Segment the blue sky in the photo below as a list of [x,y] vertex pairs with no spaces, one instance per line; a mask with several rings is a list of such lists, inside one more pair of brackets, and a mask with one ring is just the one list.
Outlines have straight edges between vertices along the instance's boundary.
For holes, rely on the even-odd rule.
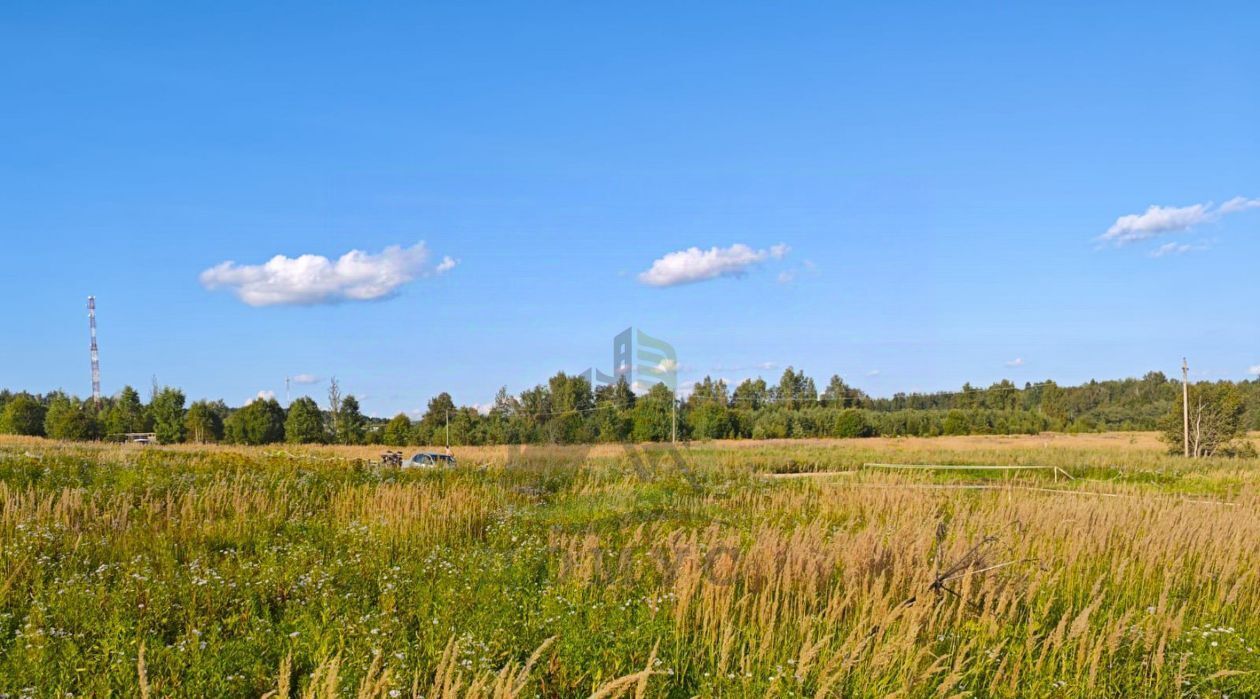
[[[103,390],[157,381],[237,405],[263,390],[284,394],[284,376],[308,375],[319,380],[292,391],[320,396],[333,374],[376,415],[416,409],[442,389],[464,404],[488,402],[501,384],[517,392],[556,372],[606,364],[612,336],[631,324],[676,345],[684,382],[708,373],[733,380],[794,365],[821,380],[835,373],[875,394],[1049,378],[1064,382],[1174,371],[1187,354],[1200,377],[1243,378],[1260,369],[1257,259],[1260,254],[1260,190],[1260,7],[1251,2],[1159,7],[1146,3],[1013,4],[665,3],[378,3],[368,7],[312,3],[8,3],[0,9],[0,233],[5,264],[0,279],[0,386],[89,392],[85,296],[98,296]],[[366,256],[334,264],[353,249]]]

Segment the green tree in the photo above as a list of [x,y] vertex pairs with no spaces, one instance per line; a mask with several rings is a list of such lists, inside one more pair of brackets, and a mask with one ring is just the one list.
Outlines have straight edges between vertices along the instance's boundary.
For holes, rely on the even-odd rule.
[[0,432],[11,434],[31,436],[43,436],[45,432],[45,426],[46,408],[30,394],[22,393],[13,397],[6,403],[3,411],[0,415]]
[[76,399],[73,400],[65,396],[57,396],[50,404],[45,417],[44,430],[48,437],[61,440],[88,440],[97,438],[99,434],[98,425],[88,406]]
[[731,412],[723,403],[710,400],[706,402],[702,402],[688,410],[686,420],[689,427],[691,436],[698,439],[723,439],[735,436],[736,422]]
[[286,442],[295,444],[320,443],[327,441],[327,435],[324,425],[324,417],[318,405],[312,398],[304,396],[293,401],[289,406],[284,426],[284,437]]
[[832,433],[835,437],[844,438],[858,438],[874,436],[875,430],[861,411],[854,409],[844,409],[837,413]]
[[225,421],[225,435],[229,442],[238,444],[257,445],[280,442],[284,440],[285,412],[275,398],[265,400],[257,399],[231,414]]
[[448,419],[453,417],[457,411],[454,401],[449,393],[443,392],[433,398],[428,402],[426,411],[415,426],[415,435],[414,439],[417,444],[445,444],[445,429]]
[[839,375],[832,375],[827,388],[820,397],[823,405],[830,407],[853,408],[865,407],[870,400],[869,396],[861,390],[846,384]]
[[732,400],[734,407],[742,409],[759,410],[769,401],[769,392],[766,382],[760,378],[754,379],[747,379],[739,384],[735,389]]
[[408,416],[403,413],[399,413],[390,420],[385,426],[382,433],[382,440],[384,444],[394,446],[404,446],[410,442],[412,430],[412,422]]
[[949,435],[962,435],[967,434],[970,430],[970,424],[968,420],[967,415],[964,411],[955,409],[948,412],[944,420],[942,428],[944,434]]
[[185,433],[189,441],[199,443],[219,442],[223,437],[223,419],[214,405],[203,400],[192,403],[185,416]]
[[[1246,406],[1243,395],[1238,386],[1228,382],[1194,384],[1189,391],[1189,433],[1190,455],[1195,458],[1216,456],[1249,455],[1254,453],[1254,446],[1243,439],[1246,435]],[[1184,429],[1182,408],[1179,401],[1168,413],[1162,422],[1165,441],[1169,443],[1169,453],[1184,454]]]
[[776,439],[790,437],[790,422],[787,411],[774,407],[755,411],[751,432],[752,439]]
[[111,435],[120,435],[147,431],[146,427],[146,411],[138,393],[134,388],[128,385],[123,388],[115,399],[105,415],[105,429]]
[[647,394],[637,399],[632,413],[633,418],[632,437],[637,442],[656,441],[667,441],[671,438],[672,416],[674,397],[669,387],[662,383],[657,383],[651,387]]
[[347,395],[341,401],[337,422],[337,443],[350,445],[361,444],[365,442],[366,418],[361,414],[359,403],[353,395]]
[[784,407],[788,409],[797,409],[816,400],[817,396],[815,385],[812,379],[806,376],[802,370],[796,372],[789,366],[783,373],[776,391],[776,400]]
[[726,407],[729,402],[728,388],[726,383],[723,379],[714,380],[706,375],[701,381],[696,383],[686,401],[689,408],[696,408],[702,405],[712,404]]
[[150,403],[149,412],[153,420],[153,429],[160,444],[172,444],[184,441],[185,435],[184,410],[185,398],[183,391],[167,386],[157,392]]
[[549,380],[548,388],[551,399],[551,414],[545,419],[548,441],[563,444],[591,441],[593,436],[584,428],[588,425],[587,414],[594,406],[594,398],[590,382],[584,376],[576,375],[570,376],[560,371]]
[[594,424],[601,442],[625,442],[631,439],[633,428],[633,409],[636,402],[636,397],[623,373],[615,383],[602,385],[594,389],[595,403],[598,409],[594,411]]

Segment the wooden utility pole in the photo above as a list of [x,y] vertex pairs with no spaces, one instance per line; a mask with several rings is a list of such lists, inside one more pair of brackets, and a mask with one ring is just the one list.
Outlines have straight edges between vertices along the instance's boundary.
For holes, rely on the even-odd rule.
[[1187,361],[1183,356],[1183,364],[1182,368],[1183,376],[1183,435],[1184,457],[1190,458],[1189,430],[1188,388],[1188,366]]

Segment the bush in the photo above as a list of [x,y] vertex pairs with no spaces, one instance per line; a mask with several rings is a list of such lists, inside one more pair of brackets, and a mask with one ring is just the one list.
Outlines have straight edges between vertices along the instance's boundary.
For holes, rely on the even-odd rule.
[[844,409],[837,415],[833,429],[833,436],[843,438],[862,438],[874,436],[874,428],[870,425],[861,411],[854,409]]

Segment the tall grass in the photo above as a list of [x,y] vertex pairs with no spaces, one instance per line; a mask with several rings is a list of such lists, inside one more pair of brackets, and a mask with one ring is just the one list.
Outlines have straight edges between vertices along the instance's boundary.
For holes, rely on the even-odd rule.
[[[66,446],[29,440],[0,442],[0,693],[11,696],[468,697],[671,696],[1246,696],[1260,694],[1260,471],[1254,461],[1186,463],[1166,456],[1144,435],[1114,437],[751,443],[690,446],[682,474],[657,446],[631,458],[619,446],[462,452],[459,470],[424,472],[370,469],[355,460],[367,454],[334,448],[279,454],[267,450]],[[867,462],[1037,464],[1061,466],[1077,479],[1054,483],[1049,473],[880,473],[859,468]],[[772,473],[850,471],[849,475],[777,479]]]

